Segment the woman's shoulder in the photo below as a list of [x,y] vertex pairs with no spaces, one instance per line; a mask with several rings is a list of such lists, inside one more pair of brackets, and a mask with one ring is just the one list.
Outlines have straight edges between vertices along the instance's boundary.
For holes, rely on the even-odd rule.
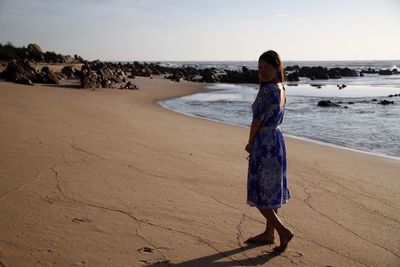
[[265,93],[274,95],[279,92],[279,87],[280,89],[279,85],[271,82],[269,82],[264,84],[263,84],[261,88],[265,91]]
[[282,86],[281,83],[280,83],[266,82],[268,83],[264,83],[262,86],[263,89],[267,89],[276,90],[280,88]]

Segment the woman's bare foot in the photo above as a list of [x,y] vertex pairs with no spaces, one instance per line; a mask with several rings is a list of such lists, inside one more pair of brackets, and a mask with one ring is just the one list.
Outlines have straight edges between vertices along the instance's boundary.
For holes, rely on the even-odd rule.
[[256,236],[252,237],[251,237],[244,242],[246,243],[265,244],[275,244],[274,237],[265,232],[262,233]]
[[292,232],[289,230],[287,230],[287,231],[284,235],[280,236],[280,245],[273,248],[274,251],[280,253],[284,252],[286,249],[288,244],[294,236],[293,232]]

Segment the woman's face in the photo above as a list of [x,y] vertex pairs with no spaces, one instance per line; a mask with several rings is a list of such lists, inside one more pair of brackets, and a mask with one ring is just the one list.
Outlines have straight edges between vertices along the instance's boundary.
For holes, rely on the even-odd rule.
[[262,82],[264,82],[275,81],[277,77],[278,73],[278,70],[270,64],[265,61],[261,59],[258,63],[258,68],[259,76]]

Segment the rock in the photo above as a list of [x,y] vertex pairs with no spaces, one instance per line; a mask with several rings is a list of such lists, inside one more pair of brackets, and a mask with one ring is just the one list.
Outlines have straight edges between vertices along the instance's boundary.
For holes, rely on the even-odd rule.
[[337,103],[335,103],[329,100],[322,100],[318,102],[318,106],[324,107],[339,106],[339,104]]
[[293,66],[287,66],[285,67],[285,71],[298,71],[300,69],[299,65],[295,65]]
[[[213,82],[214,79],[216,81],[214,82],[238,83],[259,83],[259,79],[258,72],[257,70],[251,70],[246,67],[242,67],[242,71],[229,70],[225,69],[224,72],[218,72],[217,69],[213,68],[206,70],[206,71],[210,72],[205,74],[203,70],[200,74],[204,77],[203,81],[208,82]],[[206,77],[207,79],[208,77],[209,81],[207,81]]]
[[[239,78],[238,71],[236,72],[227,72],[225,76],[223,77],[219,77],[219,75],[216,69],[214,68],[208,68],[200,71],[200,75],[202,76],[202,82],[211,83],[220,82],[218,81],[225,82],[236,80],[237,83],[243,82],[244,78],[243,77]],[[246,68],[242,68],[242,74],[243,72],[244,71],[248,71],[248,69]],[[236,73],[238,75],[234,77]]]
[[38,61],[43,61],[44,59],[43,53],[39,45],[35,44],[29,44],[27,47],[26,52],[26,56],[33,60]]
[[42,66],[41,72],[47,73],[51,71],[50,70],[48,66],[44,66],[43,68]]
[[102,86],[100,87],[105,88],[115,88],[113,84],[113,81],[109,80],[103,80],[101,83]]
[[316,67],[306,67],[308,66],[300,68],[299,72],[299,76],[302,77],[307,77],[313,80],[314,79],[329,79],[329,76],[327,68],[324,68],[320,66]]
[[46,66],[41,69],[41,72],[36,75],[35,82],[50,84],[59,84],[59,80],[57,75],[49,69],[50,68]]
[[96,70],[95,68],[97,74],[101,77],[102,80],[110,80],[115,78],[114,73],[106,66],[104,66],[99,68]]
[[147,68],[143,69],[142,70],[142,71],[139,76],[148,77],[150,77],[152,74],[151,70]]
[[76,77],[76,69],[71,66],[64,66],[61,71],[61,73],[65,75],[68,79],[72,79]]
[[[100,60],[96,60],[91,62],[88,62],[82,66],[82,71],[85,71],[85,73],[81,74],[81,88],[96,88],[100,87],[107,88],[114,88],[114,83],[120,83],[126,81],[126,76],[124,70],[120,69],[120,65],[102,62]],[[96,78],[96,81],[93,80]]]
[[343,68],[336,68],[338,69],[341,76],[344,77],[351,77],[358,76],[358,75],[356,71],[351,69],[347,67]]
[[330,79],[328,78],[338,79],[343,77],[358,76],[357,72],[356,71],[346,67],[347,68],[332,68],[330,69],[319,66],[317,67],[310,67],[306,66],[299,69],[299,76],[302,77],[307,77],[313,80],[314,79]]
[[6,70],[2,72],[0,76],[4,78],[8,81],[25,84],[33,84],[33,82],[43,83],[50,84],[58,84],[59,80],[58,76],[47,67],[46,66],[42,68],[41,72],[37,72],[34,64],[28,60],[18,61],[12,60],[7,66]]
[[124,86],[120,86],[120,89],[129,89],[134,90],[132,89],[136,90],[139,88],[130,81],[128,81]]
[[390,104],[394,104],[394,101],[389,101],[384,99],[385,100],[381,100],[379,103],[379,104],[386,105]]
[[298,81],[300,80],[299,75],[297,71],[293,71],[295,72],[292,72],[286,75],[288,81]]
[[81,57],[75,54],[74,57],[74,62],[77,63],[85,63],[85,60]]
[[334,69],[329,69],[328,72],[329,78],[338,79],[343,77],[341,76],[339,68],[332,68]]
[[39,45],[37,44],[30,44],[27,46],[27,50],[30,52],[37,53],[37,54],[41,54],[43,53]]
[[383,70],[379,70],[379,75],[391,75],[394,73],[389,69],[385,69]]
[[35,78],[35,82],[49,84],[59,84],[59,82],[58,78],[56,74],[50,71],[51,72],[42,72],[37,74]]
[[38,73],[33,63],[27,60],[20,61],[12,60],[12,61],[8,63],[6,68],[0,75],[0,77],[5,79],[7,81],[24,84],[27,84],[32,85],[32,81],[34,81],[35,80]]
[[378,71],[374,69],[369,67],[369,68],[361,70],[361,73],[376,74],[377,72]]
[[101,88],[102,86],[102,85],[97,79],[98,76],[97,76],[96,72],[90,69],[87,65],[83,65],[82,67],[81,74],[81,78],[80,76],[81,82],[81,88]]
[[32,81],[29,79],[25,77],[20,77],[14,82],[16,83],[28,85],[32,85],[32,86],[34,85]]
[[182,79],[184,78],[180,75],[182,74],[178,72],[174,72],[176,73],[172,73],[171,75],[166,76],[166,78],[172,81],[179,82],[180,82],[181,78]]

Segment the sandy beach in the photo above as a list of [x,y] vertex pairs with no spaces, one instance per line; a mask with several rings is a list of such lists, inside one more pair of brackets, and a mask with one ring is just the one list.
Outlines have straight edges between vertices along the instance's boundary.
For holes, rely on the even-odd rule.
[[156,101],[204,90],[204,84],[183,81],[178,83],[157,77],[153,79],[137,77],[134,81],[140,90],[98,89],[94,91],[41,85],[27,86],[0,81],[0,141],[0,266],[273,266],[400,266],[400,161],[326,146],[286,137],[289,187],[292,197],[279,211],[279,215],[295,235],[286,252],[280,255],[271,252],[274,245],[248,246],[242,241],[265,230],[265,220],[259,212],[246,204],[247,154],[244,149],[248,139],[248,129],[180,114],[160,107]]

